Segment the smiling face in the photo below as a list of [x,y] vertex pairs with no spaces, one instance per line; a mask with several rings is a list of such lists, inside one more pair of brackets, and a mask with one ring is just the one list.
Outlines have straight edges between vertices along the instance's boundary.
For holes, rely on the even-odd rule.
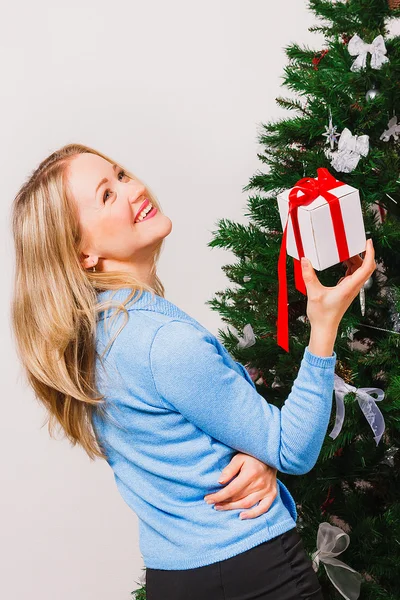
[[83,237],[83,253],[80,258],[84,268],[91,268],[95,266],[97,271],[107,271],[120,270],[133,272],[139,279],[148,283],[148,275],[153,264],[153,254],[160,241],[168,235],[172,228],[172,221],[162,213],[158,207],[141,222],[134,222],[143,203],[147,198],[151,201],[144,184],[137,179],[128,177],[124,171],[96,154],[84,153],[72,158],[68,168],[68,183],[72,196],[78,207],[80,223]]

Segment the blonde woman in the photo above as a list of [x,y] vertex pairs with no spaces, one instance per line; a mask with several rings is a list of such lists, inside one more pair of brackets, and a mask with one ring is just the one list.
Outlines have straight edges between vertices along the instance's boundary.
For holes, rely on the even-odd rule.
[[[70,143],[44,160],[19,190],[13,205],[13,230],[16,253],[16,269],[12,311],[13,328],[19,354],[32,389],[48,410],[50,433],[57,422],[73,444],[79,443],[91,458],[102,457],[111,465],[120,494],[139,517],[140,547],[146,568],[146,592],[148,600],[292,600],[302,598],[322,599],[320,587],[296,528],[296,506],[291,494],[276,477],[276,471],[300,475],[315,466],[330,418],[336,355],[333,348],[340,319],[376,266],[372,245],[368,240],[364,262],[359,256],[347,261],[347,275],[333,288],[322,287],[310,263],[302,268],[308,296],[307,313],[311,326],[310,338],[290,393],[281,411],[258,394],[246,370],[206,328],[164,297],[164,288],[155,271],[163,242],[173,226],[146,184],[104,154],[86,146]],[[218,481],[222,472],[226,474],[225,483],[237,475],[225,488]],[[222,511],[212,505],[217,501],[222,504]]]

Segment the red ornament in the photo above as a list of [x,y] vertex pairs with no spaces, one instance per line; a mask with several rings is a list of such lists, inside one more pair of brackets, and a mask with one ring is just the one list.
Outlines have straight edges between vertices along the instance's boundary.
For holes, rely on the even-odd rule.
[[381,221],[382,224],[386,219],[387,211],[388,210],[377,202],[376,204],[377,204]]
[[318,65],[319,63],[322,59],[329,51],[329,49],[324,49],[320,54],[319,56],[315,56],[312,60],[312,64],[314,65],[314,69],[317,70],[318,70]]
[[262,370],[260,370],[260,373],[263,384],[267,387],[268,387],[268,384],[264,374]]
[[327,511],[328,506],[330,506],[334,501],[334,497],[330,498],[331,490],[331,486],[329,486],[327,498],[321,506],[321,510],[322,514],[325,514]]

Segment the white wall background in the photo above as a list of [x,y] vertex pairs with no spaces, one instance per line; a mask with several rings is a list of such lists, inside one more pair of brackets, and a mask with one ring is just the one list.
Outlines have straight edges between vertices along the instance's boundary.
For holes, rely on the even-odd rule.
[[2,469],[0,575],[0,596],[9,600],[129,600],[145,571],[138,545],[137,518],[118,494],[110,467],[100,460],[92,464],[80,448],[71,449],[67,441],[49,439],[44,412],[23,380],[10,334],[9,307],[14,259],[8,211],[15,193],[28,174],[45,156],[66,143],[78,141],[94,147],[119,160],[151,186],[174,225],[160,262],[159,273],[166,287],[166,297],[204,324],[214,335],[225,324],[204,303],[229,283],[220,266],[236,259],[227,251],[207,248],[218,218],[225,217],[245,223],[245,194],[240,191],[257,169],[265,170],[256,155],[261,149],[256,140],[259,124],[284,114],[274,102],[277,95],[290,93],[279,88],[286,58],[282,48],[293,40],[321,49],[322,38],[306,30],[314,21],[303,0],[241,0],[204,0],[194,3],[186,0],[106,1],[102,0],[58,2],[17,0],[1,7],[0,69],[2,195],[3,199],[2,266],[6,291],[0,302],[4,318],[1,351],[2,398],[1,443]]

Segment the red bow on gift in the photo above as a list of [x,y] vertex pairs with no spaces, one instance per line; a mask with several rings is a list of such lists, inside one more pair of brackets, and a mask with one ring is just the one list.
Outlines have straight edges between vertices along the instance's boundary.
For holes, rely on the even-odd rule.
[[335,179],[326,168],[318,168],[317,173],[317,178],[304,178],[298,181],[289,193],[289,211],[283,235],[278,263],[278,276],[279,286],[278,297],[277,344],[288,352],[288,312],[286,266],[286,258],[287,228],[289,217],[291,217],[294,235],[299,259],[293,258],[295,286],[297,290],[306,295],[306,288],[302,274],[300,260],[304,253],[298,221],[298,208],[309,204],[321,195],[328,202],[340,263],[350,258],[339,199],[329,191],[345,184]]

